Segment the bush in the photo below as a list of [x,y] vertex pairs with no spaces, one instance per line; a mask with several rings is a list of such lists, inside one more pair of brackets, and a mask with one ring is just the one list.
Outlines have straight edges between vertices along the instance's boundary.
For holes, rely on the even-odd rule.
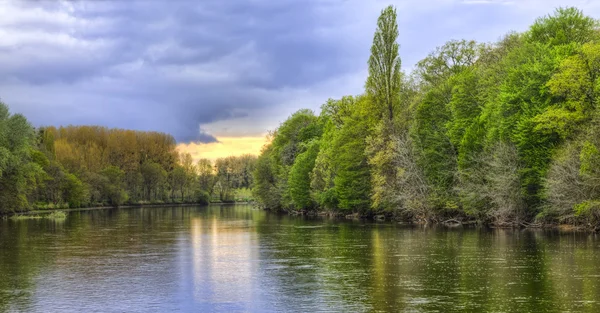
[[67,213],[66,213],[62,211],[55,211],[57,212],[53,212],[45,216],[44,217],[44,218],[56,220],[64,219],[67,217]]
[[210,202],[210,195],[205,191],[200,190],[196,191],[194,196],[197,203],[198,202],[200,204],[209,204]]

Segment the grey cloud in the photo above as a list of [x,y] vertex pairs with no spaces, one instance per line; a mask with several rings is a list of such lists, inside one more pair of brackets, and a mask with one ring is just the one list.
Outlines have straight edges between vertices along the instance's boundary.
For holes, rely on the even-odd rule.
[[[387,3],[380,1],[348,0],[220,0],[60,1],[8,1],[0,1],[0,96],[16,112],[24,113],[35,125],[82,124],[98,124],[114,127],[164,131],[173,134],[178,141],[215,141],[216,137],[202,130],[202,125],[248,117],[243,123],[261,125],[267,121],[280,120],[286,117],[260,116],[255,112],[281,112],[288,114],[299,106],[316,108],[330,96],[360,93],[370,44],[378,13]],[[521,30],[537,16],[548,13],[551,9],[539,4],[542,0],[518,1],[516,5],[528,7],[523,14],[514,13],[509,6],[463,4],[464,0],[397,0],[400,28],[401,54],[405,68],[410,67],[438,45],[456,37],[492,41],[511,29]],[[570,0],[551,0],[553,6],[568,5]],[[589,8],[588,14],[600,11],[599,6],[581,4]]]
[[[8,105],[25,113],[35,124],[89,123],[140,129],[154,129],[172,133],[178,141],[214,141],[215,137],[200,130],[199,125],[244,116],[245,112],[278,105],[282,98],[271,95],[284,87],[304,88],[360,68],[362,63],[349,66],[348,55],[356,54],[354,50],[333,41],[324,40],[316,33],[320,27],[330,27],[331,22],[318,16],[319,1],[156,1],[72,1],[65,5],[34,1],[14,6],[22,10],[40,8],[50,15],[55,14],[57,19],[29,20],[9,25],[8,29],[22,36],[18,45],[0,45],[0,84],[17,81],[34,88],[46,85],[63,85],[62,103],[49,103],[42,98],[29,100],[34,104],[22,105],[17,101]],[[87,93],[86,103],[75,103],[68,94],[77,90]],[[77,105],[77,110],[62,111],[59,120],[42,112],[54,108],[62,110]],[[10,88],[2,88],[4,99],[21,98],[10,94]]]

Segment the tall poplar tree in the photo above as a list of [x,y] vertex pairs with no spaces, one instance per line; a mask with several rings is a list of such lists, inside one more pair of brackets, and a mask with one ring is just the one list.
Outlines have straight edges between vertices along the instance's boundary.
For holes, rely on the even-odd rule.
[[397,176],[397,166],[395,162],[395,150],[394,139],[398,131],[394,122],[395,117],[398,113],[400,91],[401,87],[401,61],[399,55],[399,45],[397,41],[399,33],[396,18],[396,11],[393,6],[389,6],[381,12],[371,48],[371,55],[368,62],[369,72],[365,87],[368,97],[379,116],[380,121],[373,126],[373,136],[367,139],[368,144],[366,148],[372,175],[372,204],[374,208],[393,209],[397,204],[393,201]]
[[368,62],[369,70],[369,75],[366,82],[366,92],[377,107],[381,111],[382,118],[387,117],[389,121],[393,121],[395,107],[397,106],[400,89],[401,79],[401,60],[399,56],[399,44],[396,42],[399,34],[396,18],[396,11],[394,7],[390,5],[382,11],[378,21],[378,26],[375,33],[371,50],[371,55]]

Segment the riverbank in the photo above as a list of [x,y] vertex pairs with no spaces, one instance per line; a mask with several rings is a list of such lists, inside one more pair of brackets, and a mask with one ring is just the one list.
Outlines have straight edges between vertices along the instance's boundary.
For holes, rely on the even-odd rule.
[[405,224],[422,225],[439,225],[452,228],[461,227],[471,227],[478,226],[496,229],[538,229],[568,231],[600,232],[600,225],[585,222],[569,224],[570,223],[556,223],[519,220],[496,222],[485,222],[463,216],[439,218],[419,219],[413,217],[399,216],[385,212],[374,212],[367,214],[354,213],[350,214],[337,211],[306,211],[282,210],[281,212],[296,216],[306,216],[313,217],[320,216],[334,218],[353,220],[371,220],[381,222],[392,222]]
[[153,204],[136,204],[124,205],[116,207],[112,206],[98,206],[94,207],[74,208],[61,208],[51,209],[33,210],[18,212],[7,212],[4,214],[0,214],[0,217],[8,218],[8,217],[16,215],[34,215],[50,213],[57,212],[74,212],[81,211],[98,210],[102,210],[120,208],[141,208],[164,207],[173,207],[196,206],[206,206],[210,204],[220,204],[224,205],[233,204],[249,204],[252,202],[234,202],[230,203],[226,202],[212,202],[208,204],[204,203],[175,203]]
[[[538,229],[570,231],[600,232],[600,227],[597,225],[593,225],[554,223],[531,223],[524,221],[516,221],[500,223],[488,223],[462,217],[443,219],[427,219],[429,220],[402,217],[396,216],[390,213],[380,213],[363,214],[355,213],[349,214],[338,211],[303,211],[283,210],[279,212],[294,216],[322,217],[351,220],[370,220],[380,222],[399,223],[417,225],[434,225],[443,226],[451,228],[464,227],[471,227],[478,226],[499,229]],[[22,212],[16,212],[0,215],[0,218],[7,218],[17,215],[30,215],[49,214],[59,212],[71,212],[97,210],[102,210],[120,208],[124,209],[131,208],[145,208],[199,206],[207,206],[210,204],[229,205],[240,204],[249,204],[256,208],[268,211],[269,210],[256,205],[255,202],[212,202],[208,204],[204,203],[175,203],[153,204],[134,204],[115,207],[111,206],[103,206],[82,208],[33,210]]]
[[[133,307],[139,311],[270,311],[274,307],[283,312],[321,311],[332,307],[345,312],[375,311],[388,312],[404,311],[479,312],[598,311],[600,302],[594,300],[600,292],[597,269],[600,259],[600,237],[581,232],[563,233],[557,231],[488,229],[483,227],[448,228],[441,226],[416,226],[393,223],[361,222],[277,215],[253,208],[249,205],[211,205],[207,207],[160,208],[89,211],[69,214],[64,222],[40,221],[0,221],[0,302],[0,311],[15,309],[28,312],[102,311],[107,307]],[[212,290],[218,291],[219,297],[212,297]]]

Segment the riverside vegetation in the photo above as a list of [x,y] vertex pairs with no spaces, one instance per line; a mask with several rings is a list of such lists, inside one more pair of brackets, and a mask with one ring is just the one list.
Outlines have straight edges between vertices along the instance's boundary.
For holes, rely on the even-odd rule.
[[523,33],[509,33],[497,42],[485,44],[467,40],[453,40],[438,48],[418,63],[410,75],[401,71],[395,8],[391,6],[383,10],[378,20],[368,65],[368,73],[363,94],[327,100],[318,116],[309,110],[301,110],[293,114],[271,134],[272,141],[263,148],[256,165],[254,193],[266,209],[302,212],[328,212],[369,216],[384,216],[421,222],[481,223],[502,226],[536,226],[561,223],[594,228],[600,224],[600,32],[598,20],[586,16],[576,8],[560,8],[550,15],[539,18]]
[[90,126],[49,127],[34,129],[21,114],[10,114],[6,105],[0,102],[0,215],[34,209],[54,209],[105,206],[175,203],[205,203],[217,201],[232,202],[240,197],[247,198],[247,190],[252,184],[256,156],[247,155],[217,159],[214,163],[205,158],[194,163],[190,154],[177,153],[175,140],[170,135],[154,132],[145,132]]
[[175,140],[167,134],[85,126],[32,128],[23,116],[9,113],[6,105],[0,104],[0,213],[46,208],[177,202],[233,201],[240,194],[249,199],[248,189],[265,209],[295,212],[325,212],[363,216],[383,216],[420,222],[472,222],[502,226],[533,226],[562,223],[593,228],[600,224],[600,111],[598,104],[600,89],[600,23],[575,8],[559,8],[554,13],[537,19],[526,32],[508,34],[496,43],[478,43],[466,40],[453,40],[438,48],[418,63],[412,73],[402,73],[395,8],[390,6],[383,10],[378,20],[368,65],[369,72],[363,94],[327,100],[319,115],[305,109],[293,114],[275,130],[258,158],[249,155],[194,163],[190,154],[177,154]]

